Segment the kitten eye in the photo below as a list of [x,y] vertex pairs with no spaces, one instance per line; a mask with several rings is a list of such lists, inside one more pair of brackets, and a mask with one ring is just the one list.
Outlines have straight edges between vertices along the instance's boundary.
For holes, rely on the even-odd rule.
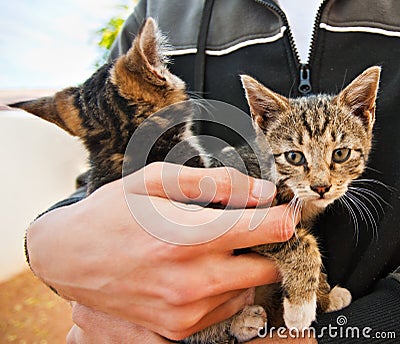
[[303,154],[303,153],[296,151],[290,151],[285,153],[285,157],[288,162],[293,165],[298,166],[304,165],[306,162],[306,160]]
[[332,158],[332,160],[336,163],[343,163],[349,159],[351,151],[349,148],[341,148],[333,151]]

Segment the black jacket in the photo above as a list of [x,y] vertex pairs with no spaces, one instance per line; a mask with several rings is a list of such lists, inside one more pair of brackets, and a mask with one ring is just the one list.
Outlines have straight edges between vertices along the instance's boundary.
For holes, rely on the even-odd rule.
[[[336,93],[369,66],[380,65],[383,69],[377,106],[374,147],[367,172],[363,178],[378,180],[390,187],[370,182],[368,188],[380,195],[364,200],[365,206],[369,208],[372,217],[358,215],[358,230],[356,234],[349,212],[338,205],[330,209],[320,220],[315,230],[319,240],[330,282],[350,288],[355,300],[348,308],[337,313],[320,316],[316,325],[319,330],[324,326],[337,326],[337,314],[345,315],[348,321],[343,330],[350,326],[359,328],[359,336],[364,343],[394,342],[400,341],[400,283],[392,273],[400,264],[400,182],[400,0],[324,0],[317,15],[308,61],[300,62],[285,14],[272,0],[148,0],[139,2],[133,13],[127,20],[111,52],[112,59],[129,49],[134,36],[147,16],[156,18],[162,31],[167,34],[173,47],[171,54],[173,63],[170,69],[187,83],[189,90],[200,92],[207,98],[222,100],[249,112],[238,75],[244,73],[253,76],[270,88],[287,96],[297,96],[309,93]],[[349,343],[362,341],[356,338],[357,333],[333,337],[325,332],[319,342]],[[361,330],[365,327],[373,328],[368,333],[371,338],[364,338]],[[212,134],[222,136],[213,128],[204,128]],[[384,331],[396,331],[387,335]],[[395,335],[398,339],[388,339]],[[377,231],[373,229],[376,221]]]

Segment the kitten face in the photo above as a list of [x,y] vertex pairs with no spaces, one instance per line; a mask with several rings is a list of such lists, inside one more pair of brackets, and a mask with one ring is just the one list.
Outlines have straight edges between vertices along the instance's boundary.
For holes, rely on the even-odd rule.
[[266,139],[275,157],[278,189],[285,200],[289,202],[294,196],[306,203],[322,209],[346,193],[348,185],[364,171],[371,145],[372,129],[375,117],[375,104],[380,72],[380,67],[371,67],[358,77],[337,96],[319,95],[294,99],[288,99],[273,92],[247,76],[242,76],[242,80],[250,107],[255,127],[262,139]]
[[278,178],[278,184],[284,185],[303,201],[314,203],[317,207],[325,207],[343,195],[347,190],[349,183],[363,172],[370,147],[370,135],[360,120],[349,120],[349,113],[335,104],[334,98],[325,96],[314,96],[290,101],[288,111],[281,114],[281,118],[270,124],[269,130],[265,132],[265,137],[271,146],[275,158]]

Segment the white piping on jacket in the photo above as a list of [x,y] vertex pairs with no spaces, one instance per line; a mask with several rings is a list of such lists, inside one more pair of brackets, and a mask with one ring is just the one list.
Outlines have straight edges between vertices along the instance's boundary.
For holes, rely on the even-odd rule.
[[[208,49],[204,52],[208,55],[213,56],[220,56],[228,54],[232,52],[248,46],[273,42],[283,37],[283,35],[287,28],[283,26],[278,34],[270,37],[252,39],[241,42],[227,48],[219,50],[214,50]],[[197,54],[197,48],[189,48],[187,49],[180,49],[167,51],[165,55],[174,56],[192,54]]]
[[394,37],[400,37],[400,32],[387,30],[373,27],[355,26],[344,27],[332,26],[325,23],[321,23],[320,28],[328,31],[335,32],[358,32],[371,33]]

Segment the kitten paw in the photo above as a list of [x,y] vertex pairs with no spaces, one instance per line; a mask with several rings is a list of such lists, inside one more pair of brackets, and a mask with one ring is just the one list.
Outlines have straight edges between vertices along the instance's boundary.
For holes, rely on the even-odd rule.
[[255,305],[251,306],[246,306],[241,313],[235,316],[231,324],[230,331],[231,335],[235,337],[239,342],[243,342],[251,339],[257,336],[260,329],[264,327],[266,323],[267,316],[265,310],[260,306]]
[[284,300],[284,320],[287,328],[290,329],[295,328],[293,329],[302,330],[310,327],[311,323],[316,319],[316,296],[314,295],[310,302],[305,302],[301,304],[292,304],[286,297]]
[[350,292],[346,289],[341,287],[336,286],[330,291],[329,296],[329,306],[326,311],[327,312],[331,312],[335,311],[340,310],[346,307],[350,304],[352,297]]

